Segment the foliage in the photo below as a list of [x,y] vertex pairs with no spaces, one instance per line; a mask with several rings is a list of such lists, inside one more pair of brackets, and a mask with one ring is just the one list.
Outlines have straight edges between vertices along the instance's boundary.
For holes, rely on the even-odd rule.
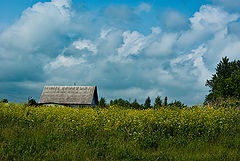
[[131,104],[131,108],[136,109],[142,109],[143,108],[137,101],[137,99],[135,99]]
[[155,99],[154,108],[158,108],[162,106],[162,101],[160,96],[157,96]]
[[128,102],[130,101],[124,100],[121,98],[119,99],[111,100],[110,103],[111,106],[117,105],[118,106],[126,107],[130,108],[131,104]]
[[240,100],[238,99],[224,99],[223,101],[222,99],[218,106],[217,106],[214,108],[218,107],[217,108],[219,107],[230,108],[228,107],[233,108],[239,109],[240,107]]
[[35,101],[36,100],[32,98],[32,100],[31,98],[28,102],[28,106],[37,106],[39,104]]
[[164,106],[168,106],[167,99],[168,101],[167,95],[164,100]]
[[146,100],[145,99],[144,108],[146,109],[151,108],[151,100],[149,96],[148,96]]
[[116,106],[111,106],[108,108],[82,108],[76,109],[67,107],[53,106],[26,106],[12,103],[8,104],[0,103],[0,160],[239,160],[240,132],[240,114],[239,107],[221,106],[215,108],[208,106],[204,107],[196,106],[193,108],[184,108],[177,110],[172,110],[171,108],[151,109],[138,110],[134,109],[123,109]]
[[0,102],[1,103],[8,103],[8,100],[6,99],[2,99]]
[[221,63],[217,64],[216,73],[211,76],[213,77],[209,80],[207,80],[205,85],[209,87],[210,87],[210,93],[206,96],[205,101],[207,103],[219,101],[220,99],[224,99],[233,98],[240,99],[240,60],[237,61],[235,60],[231,62],[230,63],[229,58],[225,57],[219,62]]
[[101,97],[100,101],[99,102],[99,107],[103,107],[101,108],[106,107],[106,102],[105,98]]
[[168,104],[169,107],[176,108],[185,108],[188,107],[181,102],[182,101],[176,101],[176,100],[173,102]]
[[111,100],[110,102],[110,106],[116,106],[126,109],[144,109],[144,106],[139,104],[137,101],[137,99],[135,99],[132,103],[128,102],[130,101],[124,100],[121,98],[119,99]]

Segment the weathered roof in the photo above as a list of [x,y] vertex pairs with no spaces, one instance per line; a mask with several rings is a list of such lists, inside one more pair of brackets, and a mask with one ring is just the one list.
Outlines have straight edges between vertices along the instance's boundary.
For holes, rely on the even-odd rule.
[[93,97],[96,97],[95,99],[97,99],[97,88],[96,86],[45,86],[43,90],[42,94],[39,101],[39,104],[61,104],[84,105],[91,105],[93,100]]

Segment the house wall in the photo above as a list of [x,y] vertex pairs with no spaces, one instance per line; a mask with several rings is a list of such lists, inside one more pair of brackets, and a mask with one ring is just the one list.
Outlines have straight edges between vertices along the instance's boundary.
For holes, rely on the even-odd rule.
[[69,105],[65,104],[67,105],[53,104],[42,104],[40,105],[47,106],[61,106],[62,107],[67,106],[75,108],[81,107],[94,106],[89,104],[88,105],[84,104],[83,106],[82,104],[76,105]]
[[92,101],[91,106],[95,107],[96,105],[97,107],[96,101],[97,103],[96,98],[94,95]]

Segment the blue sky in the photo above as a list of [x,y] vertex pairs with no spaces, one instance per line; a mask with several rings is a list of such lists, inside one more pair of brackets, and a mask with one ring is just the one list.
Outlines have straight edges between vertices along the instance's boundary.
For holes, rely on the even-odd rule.
[[179,100],[189,105],[202,103],[209,89],[203,85],[214,74],[216,65],[224,56],[228,56],[231,60],[240,58],[240,0],[154,0],[150,1],[120,0],[115,1],[79,0],[47,0],[43,1],[31,0],[0,0],[0,98],[6,98],[10,101],[25,102],[30,95],[38,101],[44,85],[89,85],[98,85],[99,97],[104,97],[108,100],[117,98],[132,99],[136,98],[142,104],[148,95],[153,99],[159,94],[162,98],[168,95],[169,101]]

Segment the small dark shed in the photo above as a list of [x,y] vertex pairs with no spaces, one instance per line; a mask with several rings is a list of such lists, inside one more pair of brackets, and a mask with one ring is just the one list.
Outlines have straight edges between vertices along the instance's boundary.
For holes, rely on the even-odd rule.
[[41,95],[39,102],[40,105],[54,105],[73,106],[73,107],[80,106],[94,106],[98,105],[98,100],[97,87],[95,86],[45,86]]

